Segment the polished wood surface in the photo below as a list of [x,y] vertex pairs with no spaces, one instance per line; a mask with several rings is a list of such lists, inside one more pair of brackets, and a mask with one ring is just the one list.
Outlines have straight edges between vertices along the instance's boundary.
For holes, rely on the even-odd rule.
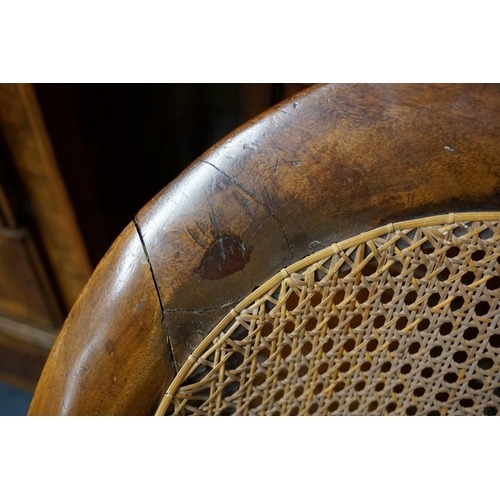
[[[500,93],[498,87],[413,85],[340,85],[321,87],[300,96],[250,124],[213,148],[141,211],[137,218],[156,278],[165,314],[165,322],[179,366],[185,361],[192,344],[209,331],[230,308],[280,269],[333,241],[339,241],[391,221],[454,211],[498,209],[500,188],[499,168],[500,150]],[[228,254],[238,261],[229,268],[225,259]]]
[[76,214],[92,263],[96,265],[117,236],[143,206],[164,186],[176,177],[184,168],[215,143],[243,123],[277,104],[288,91],[289,84],[266,84],[35,84],[34,87],[59,168]]
[[41,378],[31,406],[30,414],[65,414],[116,415],[149,414],[153,412],[174,373],[168,342],[163,327],[163,317],[150,268],[134,225],[130,224],[120,236],[101,262],[70,313],[55,344]]
[[[233,306],[280,269],[334,241],[342,240],[389,222],[451,212],[500,209],[500,87],[493,85],[329,85],[314,87],[243,126],[207,152],[140,211],[135,220],[136,234],[131,225],[101,264],[68,319],[41,378],[30,413],[35,414],[151,413],[159,392],[200,341]],[[117,271],[125,260],[133,271],[116,294]],[[119,351],[111,358],[105,346],[109,338],[134,347]],[[148,316],[136,309],[147,287]],[[114,377],[132,379],[126,387],[113,384]],[[149,347],[161,343],[162,348],[155,351],[136,341],[139,336]],[[154,386],[146,396],[143,390],[148,382]],[[142,373],[141,383],[132,382]]]
[[[116,237],[136,213],[157,191],[159,187],[174,179],[184,166],[217,140],[245,121],[266,110],[284,96],[289,84],[209,84],[120,85],[35,84],[0,86],[0,230],[18,231],[22,237],[0,241],[0,313],[17,315],[17,321],[43,328],[49,323],[58,328],[72,305],[60,286],[60,279],[73,280],[72,272],[79,257],[71,251],[75,241],[67,230],[67,224],[79,223],[75,230],[81,233],[93,267],[97,264]],[[36,378],[23,381],[24,387],[37,381],[39,373],[25,370],[22,356],[10,356],[18,360],[13,372],[21,372]],[[66,211],[54,212],[54,203],[47,204],[47,192],[57,201],[70,201],[74,215]],[[64,252],[59,243],[69,237],[66,250],[72,253],[59,260],[54,258],[58,248],[60,258]],[[53,310],[54,297],[57,303],[55,314]],[[80,288],[86,282],[80,279]],[[167,168],[158,169],[159,163]]]
[[79,230],[71,203],[61,176],[32,86],[28,84],[0,84],[0,127],[6,141],[9,151],[30,201],[46,251],[67,307],[71,307],[90,276],[92,270],[84,243]]

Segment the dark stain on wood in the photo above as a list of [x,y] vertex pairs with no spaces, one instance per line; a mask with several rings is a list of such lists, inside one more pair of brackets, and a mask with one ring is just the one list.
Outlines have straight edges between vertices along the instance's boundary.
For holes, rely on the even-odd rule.
[[218,280],[242,270],[249,261],[251,252],[237,235],[225,235],[218,238],[207,251],[202,260],[198,270],[204,279],[209,280]]
[[115,356],[114,355],[115,343],[113,340],[107,340],[105,344],[106,350],[111,357]]

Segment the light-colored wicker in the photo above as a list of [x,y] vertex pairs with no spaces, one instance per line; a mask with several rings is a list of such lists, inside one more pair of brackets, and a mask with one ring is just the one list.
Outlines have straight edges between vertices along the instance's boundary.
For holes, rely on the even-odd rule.
[[257,289],[226,316],[195,350],[170,386],[157,412],[180,415],[405,415],[496,414],[500,404],[500,275],[500,213],[453,214],[391,224],[328,247],[290,266]]

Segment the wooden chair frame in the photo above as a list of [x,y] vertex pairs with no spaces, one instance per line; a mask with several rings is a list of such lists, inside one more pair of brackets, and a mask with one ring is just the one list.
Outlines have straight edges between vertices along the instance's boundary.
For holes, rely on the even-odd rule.
[[166,389],[196,347],[234,306],[283,268],[324,247],[389,223],[457,212],[494,211],[500,210],[500,94],[498,86],[448,85],[343,84],[314,86],[244,125],[209,150],[143,208],[110,248],[70,313],[43,372],[29,414],[148,415],[155,412]]

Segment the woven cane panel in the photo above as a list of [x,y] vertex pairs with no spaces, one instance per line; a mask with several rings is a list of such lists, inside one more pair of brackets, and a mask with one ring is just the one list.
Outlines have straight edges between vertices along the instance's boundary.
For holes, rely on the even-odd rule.
[[410,229],[397,229],[398,225],[390,225],[386,233],[343,249],[341,244],[332,246],[330,252],[318,252],[319,259],[294,272],[284,272],[273,286],[230,319],[225,327],[192,356],[190,370],[171,389],[169,414],[190,415],[483,415],[495,415],[500,407],[500,346],[499,313],[500,285],[500,233],[498,221],[447,223]]

